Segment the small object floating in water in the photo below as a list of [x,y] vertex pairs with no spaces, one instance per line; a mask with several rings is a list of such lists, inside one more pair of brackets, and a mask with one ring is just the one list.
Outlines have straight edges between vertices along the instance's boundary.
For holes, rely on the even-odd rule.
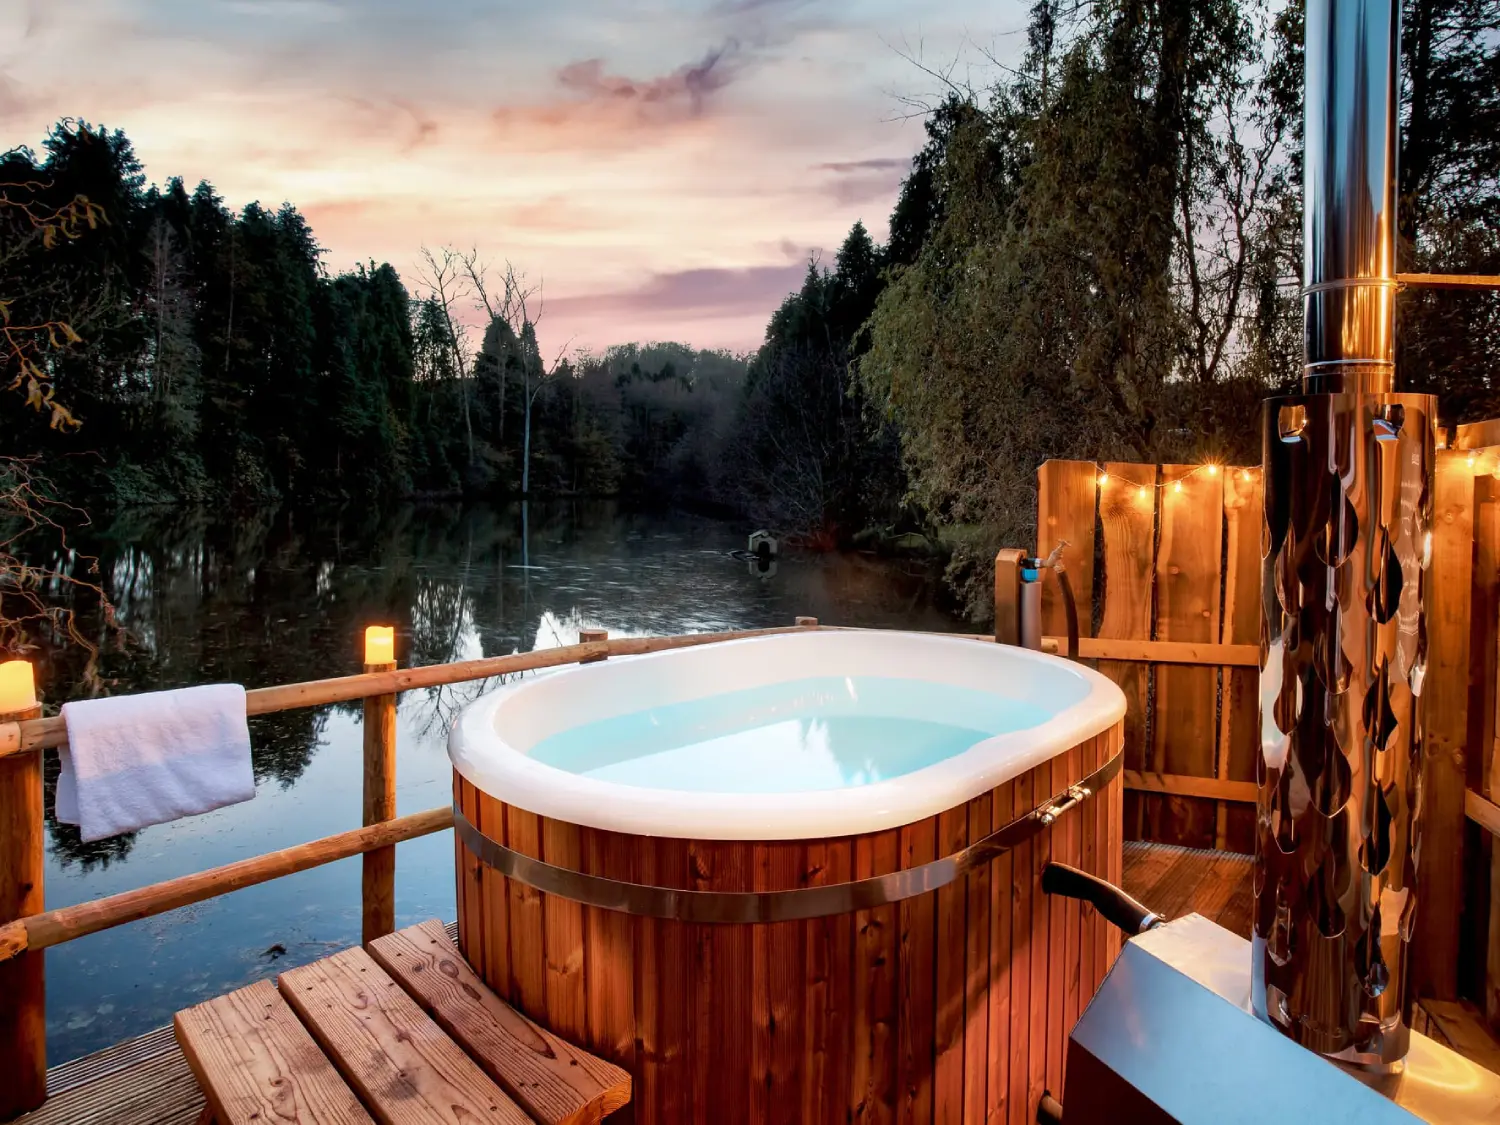
[[262,953],[262,956],[267,958],[273,961],[287,954],[287,948],[282,943],[276,943],[271,946]]

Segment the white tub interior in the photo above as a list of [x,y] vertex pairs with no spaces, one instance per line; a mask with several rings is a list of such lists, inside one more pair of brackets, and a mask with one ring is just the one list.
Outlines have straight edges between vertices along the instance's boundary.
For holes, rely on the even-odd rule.
[[1124,712],[1124,698],[1114,684],[1079,664],[969,639],[892,632],[811,631],[621,658],[508,685],[476,702],[459,718],[449,742],[454,765],[483,792],[531,811],[596,827],[654,835],[728,839],[821,837],[880,830],[947,810],[1106,729]]

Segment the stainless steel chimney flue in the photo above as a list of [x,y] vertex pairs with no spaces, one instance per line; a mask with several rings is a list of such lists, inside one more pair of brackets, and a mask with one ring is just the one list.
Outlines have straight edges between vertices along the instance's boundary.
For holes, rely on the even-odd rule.
[[1305,359],[1303,394],[1267,401],[1264,416],[1265,534],[1263,545],[1261,716],[1252,969],[1254,1010],[1291,1038],[1327,1056],[1369,1067],[1395,1068],[1407,1054],[1411,1003],[1406,953],[1415,917],[1423,740],[1420,699],[1426,661],[1424,606],[1437,411],[1432,396],[1393,393],[1399,0],[1307,0],[1304,202]]
[[1306,5],[1304,203],[1305,391],[1386,393],[1394,390],[1394,318],[1396,246],[1399,3],[1353,0],[1313,0]]

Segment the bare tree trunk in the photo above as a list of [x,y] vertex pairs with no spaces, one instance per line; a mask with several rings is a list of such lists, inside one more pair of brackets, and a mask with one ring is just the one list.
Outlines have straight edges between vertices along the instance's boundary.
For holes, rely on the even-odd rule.
[[529,389],[529,372],[526,376],[525,392],[526,394],[524,420],[523,462],[522,497],[529,497],[529,476],[532,421],[532,406],[535,396]]

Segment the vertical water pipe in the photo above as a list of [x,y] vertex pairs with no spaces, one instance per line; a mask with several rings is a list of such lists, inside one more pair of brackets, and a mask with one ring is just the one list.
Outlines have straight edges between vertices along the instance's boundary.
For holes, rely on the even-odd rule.
[[1264,413],[1265,526],[1263,542],[1261,716],[1251,998],[1257,1013],[1310,1050],[1371,1069],[1397,1069],[1408,1050],[1411,1005],[1408,949],[1416,910],[1423,740],[1421,694],[1426,661],[1424,586],[1428,561],[1436,418],[1435,397],[1393,393],[1399,4],[1393,0],[1307,0],[1306,22],[1304,237],[1305,364],[1302,394],[1267,401]]

